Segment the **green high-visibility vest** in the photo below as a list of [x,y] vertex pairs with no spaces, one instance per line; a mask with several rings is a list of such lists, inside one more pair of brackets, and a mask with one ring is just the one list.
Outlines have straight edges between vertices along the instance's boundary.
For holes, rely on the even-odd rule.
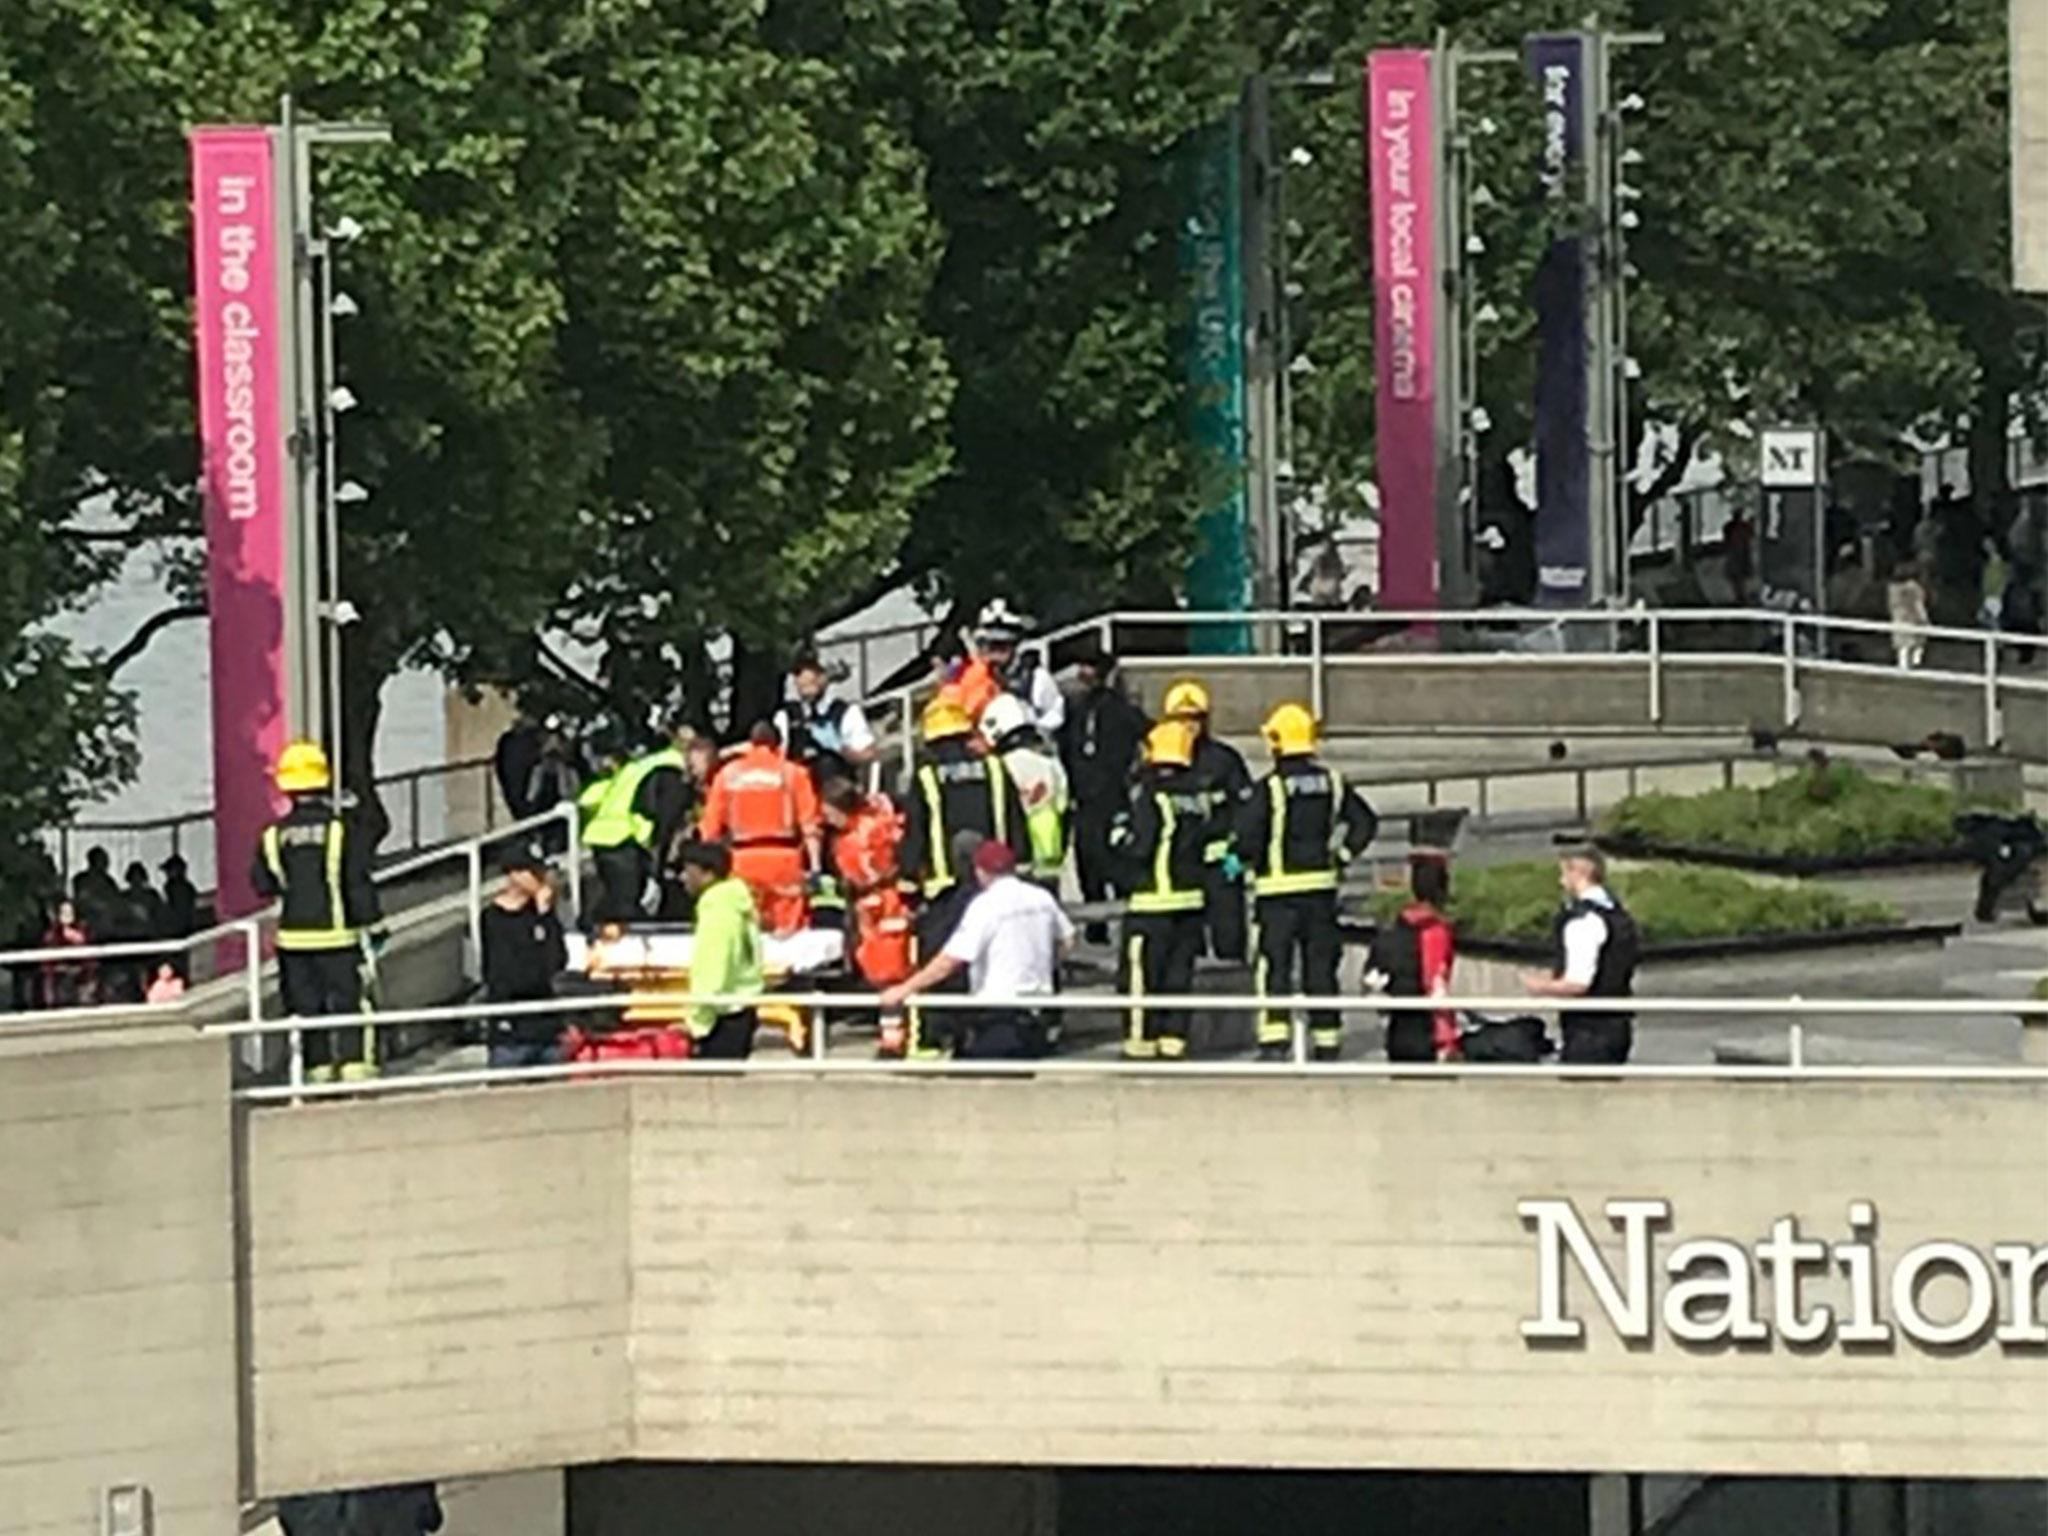
[[649,774],[666,769],[685,770],[685,760],[680,750],[672,747],[643,756],[622,768],[610,779],[584,829],[583,842],[593,848],[616,848],[632,842],[644,848],[651,846],[656,831],[653,821],[635,808],[639,790]]

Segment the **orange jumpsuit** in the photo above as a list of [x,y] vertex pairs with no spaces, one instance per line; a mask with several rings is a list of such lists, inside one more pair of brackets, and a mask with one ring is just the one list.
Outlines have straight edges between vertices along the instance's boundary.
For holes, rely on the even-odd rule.
[[903,832],[902,816],[884,796],[873,796],[852,814],[834,842],[834,858],[838,873],[854,899],[855,929],[854,961],[863,978],[878,989],[907,978],[912,972],[911,911],[900,885],[898,851]]
[[764,930],[785,936],[809,925],[809,907],[805,889],[809,847],[815,846],[821,832],[821,809],[810,774],[774,747],[754,744],[724,763],[711,784],[698,831],[705,840],[729,842],[733,853],[733,870],[752,889]]

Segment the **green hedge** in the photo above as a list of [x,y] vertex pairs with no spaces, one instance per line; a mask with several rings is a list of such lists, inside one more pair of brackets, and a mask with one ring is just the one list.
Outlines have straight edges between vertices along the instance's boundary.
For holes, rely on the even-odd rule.
[[[1900,922],[1900,911],[1885,903],[1853,900],[1811,883],[1754,875],[1719,867],[1654,862],[1641,864],[1617,863],[1611,870],[1610,885],[1635,917],[1647,943],[1889,926]],[[1454,869],[1451,914],[1467,939],[1548,939],[1562,899],[1556,862],[1531,861]],[[1408,899],[1404,891],[1386,890],[1374,895],[1374,915],[1384,922],[1396,915]]]
[[1602,836],[1634,839],[1660,846],[1768,856],[1858,857],[1944,848],[1953,844],[1957,797],[1949,788],[1878,779],[1844,764],[1806,769],[1763,788],[1733,787],[1688,796],[1649,792],[1626,799],[1600,818]]

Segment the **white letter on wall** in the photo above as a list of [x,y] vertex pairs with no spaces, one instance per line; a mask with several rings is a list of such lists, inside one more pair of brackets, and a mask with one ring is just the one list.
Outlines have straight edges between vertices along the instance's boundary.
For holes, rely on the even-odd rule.
[[1584,1325],[1566,1314],[1564,1299],[1564,1256],[1567,1248],[1618,1335],[1627,1340],[1648,1340],[1651,1329],[1651,1226],[1670,1219],[1670,1203],[1662,1200],[1609,1200],[1604,1207],[1609,1218],[1625,1235],[1626,1294],[1618,1285],[1572,1203],[1566,1200],[1525,1200],[1518,1203],[1519,1215],[1536,1223],[1539,1248],[1539,1316],[1521,1322],[1520,1331],[1527,1339],[1578,1340],[1584,1336]]
[[[1996,1282],[1989,1264],[1976,1249],[1957,1242],[1938,1241],[1921,1244],[1904,1254],[1892,1274],[1892,1312],[1898,1324],[1908,1337],[1927,1345],[1957,1345],[1975,1340],[1993,1320],[1997,1309]],[[1955,1321],[1945,1324],[1930,1321],[1920,1309],[1917,1290],[1922,1273],[1932,1267],[1950,1267],[1962,1276],[1968,1290],[1968,1300]]]
[[[1761,1341],[1768,1337],[1767,1329],[1756,1314],[1755,1284],[1747,1251],[1739,1245],[1719,1238],[1687,1241],[1671,1253],[1665,1266],[1673,1281],[1664,1298],[1663,1315],[1666,1331],[1682,1342],[1704,1344],[1725,1341]],[[1718,1303],[1711,1313],[1696,1315],[1691,1309],[1698,1303]],[[1707,1271],[1693,1277],[1686,1272],[1695,1269]]]

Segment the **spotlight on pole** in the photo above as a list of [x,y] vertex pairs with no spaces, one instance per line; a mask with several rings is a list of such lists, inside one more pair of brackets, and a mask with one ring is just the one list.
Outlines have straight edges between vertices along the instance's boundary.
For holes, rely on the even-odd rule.
[[1621,112],[1629,114],[1640,113],[1646,109],[1647,103],[1641,95],[1636,93],[1632,93],[1621,100],[1618,106]]
[[1499,200],[1488,187],[1481,185],[1474,188],[1470,196],[1470,202],[1476,208],[1491,208],[1497,205]]
[[328,396],[328,404],[331,410],[337,414],[343,414],[355,408],[358,403],[357,399],[345,384],[335,387]]
[[1306,168],[1312,166],[1315,162],[1315,157],[1312,151],[1305,146],[1296,146],[1289,153],[1289,163],[1298,168]]
[[1500,312],[1490,302],[1481,306],[1473,316],[1474,323],[1480,325],[1489,325],[1498,323],[1501,318]]
[[1633,209],[1623,211],[1619,220],[1621,227],[1626,230],[1634,230],[1640,227],[1641,223],[1640,217]]
[[1468,419],[1472,430],[1478,434],[1486,434],[1492,426],[1490,415],[1483,406],[1474,406],[1470,412]]
[[1631,147],[1625,149],[1620,158],[1621,164],[1626,167],[1640,166],[1646,162],[1646,156],[1638,149]]
[[348,319],[360,315],[360,308],[356,301],[347,292],[336,292],[329,305],[329,314],[335,319]]
[[1465,249],[1468,255],[1476,256],[1484,254],[1487,248],[1483,237],[1476,232],[1469,235],[1465,243]]
[[370,492],[358,482],[351,480],[343,481],[336,489],[334,499],[338,504],[347,505],[361,504],[370,500]]
[[348,244],[361,237],[365,231],[363,226],[351,216],[345,214],[327,229],[327,238],[337,244]]
[[1640,363],[1635,357],[1628,357],[1623,360],[1623,372],[1625,377],[1632,381],[1640,380],[1644,374]]
[[1499,131],[1499,124],[1489,116],[1481,116],[1473,126],[1473,131],[1483,137],[1490,137],[1496,135]]
[[1297,376],[1306,377],[1318,371],[1311,357],[1305,353],[1298,356],[1290,363],[1288,371]]

